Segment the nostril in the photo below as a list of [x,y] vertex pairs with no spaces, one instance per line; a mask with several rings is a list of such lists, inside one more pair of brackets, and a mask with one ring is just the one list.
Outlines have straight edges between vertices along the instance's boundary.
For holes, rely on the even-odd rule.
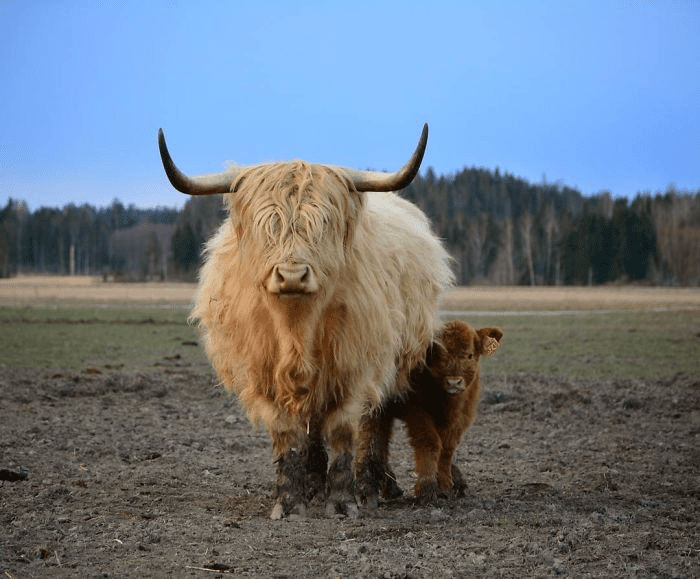
[[274,276],[276,281],[280,283],[284,283],[285,279],[284,275],[283,274],[278,266],[276,266],[274,270]]

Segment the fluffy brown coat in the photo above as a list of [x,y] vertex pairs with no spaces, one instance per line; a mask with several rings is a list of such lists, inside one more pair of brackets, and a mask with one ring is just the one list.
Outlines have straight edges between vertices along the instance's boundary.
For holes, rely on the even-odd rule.
[[[500,346],[503,333],[500,328],[488,327],[474,331],[467,323],[455,320],[445,324],[428,351],[425,362],[412,371],[410,375],[411,392],[404,398],[395,398],[381,410],[382,426],[387,437],[391,437],[391,423],[397,418],[405,422],[414,453],[416,474],[415,495],[420,503],[434,502],[440,494],[462,494],[467,487],[462,474],[453,461],[453,455],[465,432],[475,419],[480,391],[480,357],[492,355]],[[401,492],[388,473],[383,494],[388,497],[395,496]]]

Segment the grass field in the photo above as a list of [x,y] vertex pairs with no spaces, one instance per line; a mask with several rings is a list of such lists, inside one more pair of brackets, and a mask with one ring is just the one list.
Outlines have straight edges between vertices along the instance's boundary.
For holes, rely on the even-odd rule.
[[209,366],[200,347],[196,328],[187,325],[187,309],[139,308],[121,305],[107,308],[62,305],[55,307],[0,306],[0,367],[26,367],[97,371],[120,369],[137,371],[156,366],[165,361],[191,365],[201,365],[202,372],[209,372]]
[[[700,290],[660,288],[456,288],[445,298],[446,316],[462,318],[476,327],[499,325],[506,331],[503,346],[497,355],[482,362],[484,374],[527,372],[583,378],[608,377],[663,377],[700,371]],[[0,367],[60,368],[95,371],[114,368],[139,370],[160,365],[165,360],[200,368],[202,372],[210,372],[195,329],[186,322],[195,286],[191,284],[106,284],[95,278],[65,278],[23,277],[0,281]]]

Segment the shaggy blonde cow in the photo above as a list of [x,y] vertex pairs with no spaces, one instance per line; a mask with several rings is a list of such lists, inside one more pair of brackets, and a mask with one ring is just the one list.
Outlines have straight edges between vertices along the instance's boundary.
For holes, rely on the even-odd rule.
[[[165,170],[174,188],[192,195],[224,193],[229,216],[206,246],[192,318],[199,322],[207,354],[225,388],[237,395],[253,423],[263,423],[270,434],[277,465],[276,503],[271,516],[277,519],[293,512],[303,514],[308,500],[314,495],[330,493],[327,510],[357,513],[353,491],[353,451],[362,414],[372,415],[382,401],[406,388],[406,375],[423,358],[432,339],[439,294],[452,282],[448,256],[438,239],[432,234],[427,218],[417,207],[391,192],[407,186],[417,174],[427,141],[427,124],[415,152],[403,170],[389,174],[360,171],[296,161],[237,168],[213,175],[187,177],[175,167],[160,130],[159,145]],[[371,431],[357,446],[355,470],[365,483],[358,491],[373,505],[381,481],[367,474],[374,455]],[[327,473],[327,456],[324,441],[331,447],[331,466]]]

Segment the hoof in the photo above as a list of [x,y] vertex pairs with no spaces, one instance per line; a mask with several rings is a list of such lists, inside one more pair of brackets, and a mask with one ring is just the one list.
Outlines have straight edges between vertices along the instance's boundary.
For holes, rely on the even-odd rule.
[[357,503],[369,510],[374,510],[378,509],[378,496],[373,494],[374,495],[368,495],[357,497]]
[[345,503],[345,513],[347,517],[351,519],[355,519],[359,518],[359,511],[356,502]]
[[280,520],[286,517],[290,520],[300,520],[306,518],[306,505],[302,503],[295,504],[287,513],[285,510],[283,503],[278,501],[276,502],[270,515],[270,520]]
[[326,479],[312,474],[307,474],[305,491],[306,497],[309,502],[313,501],[314,499],[322,501],[326,498],[327,494]]
[[468,489],[466,484],[455,484],[453,487],[453,494],[455,498],[462,498],[467,496],[467,493]]
[[341,502],[331,501],[326,502],[326,515],[332,518],[340,515],[345,516],[351,519],[355,519],[359,518],[359,511],[357,505],[354,501]]
[[282,504],[278,502],[274,506],[270,516],[271,521],[272,520],[279,520],[283,518],[284,516],[284,508]]
[[436,482],[426,482],[424,483],[416,483],[415,490],[415,494],[418,504],[423,506],[428,505],[438,505],[439,488]]

